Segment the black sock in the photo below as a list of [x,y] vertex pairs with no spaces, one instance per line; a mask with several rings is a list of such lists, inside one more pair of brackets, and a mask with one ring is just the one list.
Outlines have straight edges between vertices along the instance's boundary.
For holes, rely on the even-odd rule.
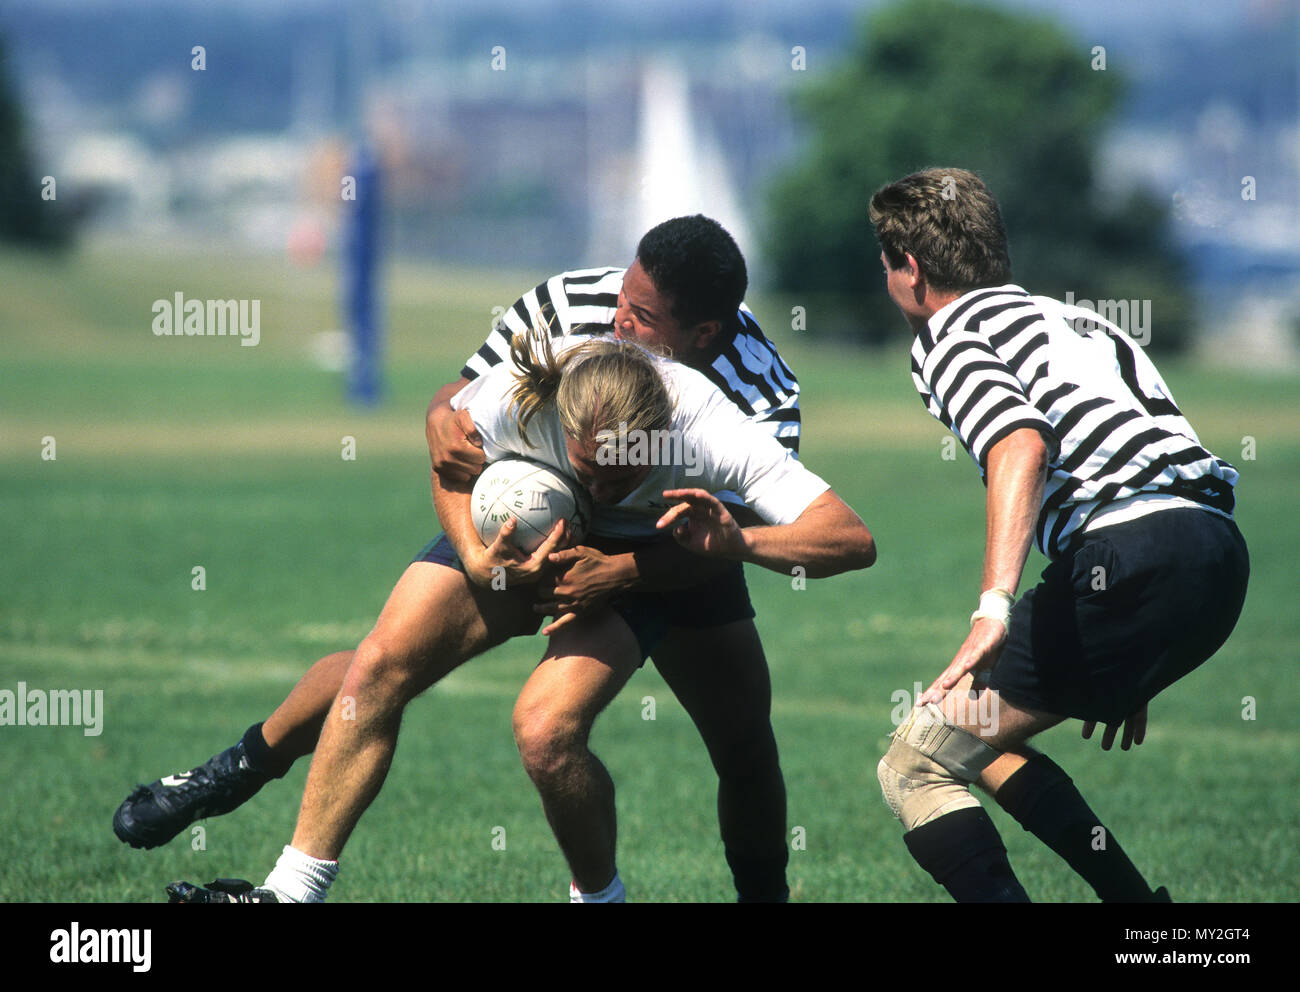
[[1101,823],[1065,772],[1044,754],[1037,754],[1004,782],[995,797],[999,804],[1023,826],[1067,862],[1073,870],[1089,883],[1103,902],[1144,902],[1152,897],[1150,887],[1115,839]]
[[789,891],[786,879],[786,868],[788,861],[788,851],[784,851],[780,857],[766,858],[736,855],[727,849],[725,858],[732,871],[739,903],[776,902],[789,902]]
[[270,778],[282,778],[293,764],[293,758],[286,760],[276,755],[265,741],[262,732],[262,722],[248,728],[241,740],[250,765],[254,770]]
[[914,859],[958,902],[1030,902],[1029,898],[1016,878],[1008,860],[1005,848],[989,815],[981,807],[966,807],[941,816],[904,834],[904,840]]

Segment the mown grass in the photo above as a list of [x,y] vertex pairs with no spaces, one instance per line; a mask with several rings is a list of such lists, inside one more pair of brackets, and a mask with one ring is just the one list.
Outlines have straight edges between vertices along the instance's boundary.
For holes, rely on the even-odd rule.
[[[387,397],[377,410],[354,410],[341,399],[341,380],[311,361],[313,336],[337,325],[333,274],[259,262],[120,254],[74,256],[56,265],[25,255],[0,256],[0,317],[5,347],[0,405],[0,510],[6,523],[0,570],[0,687],[103,689],[104,732],[92,738],[76,727],[1,727],[0,901],[155,901],[170,878],[262,877],[291,833],[307,765],[303,763],[241,810],[151,853],[128,850],[111,835],[110,815],[133,783],[192,766],[265,717],[314,658],[363,638],[408,558],[435,532],[422,434],[424,404],[486,335],[494,306],[508,303],[541,274],[495,275],[402,267],[389,279]],[[983,535],[982,488],[969,461],[943,459],[943,430],[926,415],[911,389],[905,352],[829,350],[781,330],[759,299],[753,305],[804,384],[805,459],[861,513],[879,540],[880,562],[869,571],[793,588],[788,577],[748,570],[774,683],[774,718],[788,785],[794,898],[804,901],[942,901],[946,898],[909,860],[874,774],[897,696],[940,672],[960,640],[978,584]],[[1206,444],[1242,469],[1239,519],[1254,556],[1251,595],[1237,632],[1216,658],[1153,703],[1148,741],[1136,753],[1104,753],[1067,724],[1040,740],[1085,790],[1097,811],[1150,877],[1186,900],[1267,901],[1293,899],[1297,854],[1293,795],[1300,730],[1287,690],[1300,641],[1294,558],[1300,539],[1294,495],[1300,482],[1300,397],[1291,378],[1222,372],[1169,362],[1163,372]],[[510,707],[542,644],[524,638],[466,666],[411,707],[389,781],[349,845],[335,899],[359,901],[558,900],[568,875],[510,739]],[[636,900],[713,901],[734,897],[716,829],[713,772],[690,722],[649,665],[598,722],[594,745],[618,783],[622,875]],[[262,298],[262,344],[248,349],[229,339],[169,340],[152,335],[150,302],[179,290],[192,297]],[[1076,902],[1091,895],[1065,867],[995,809],[1020,877],[1037,900]],[[356,460],[341,458],[343,435],[356,438]],[[192,589],[193,567],[205,568],[206,589]],[[645,696],[655,697],[656,719],[643,720]],[[41,458],[52,436],[57,458]]]

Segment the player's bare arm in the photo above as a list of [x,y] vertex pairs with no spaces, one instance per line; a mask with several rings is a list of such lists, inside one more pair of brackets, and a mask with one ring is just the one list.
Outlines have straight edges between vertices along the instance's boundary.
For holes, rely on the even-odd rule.
[[483,469],[485,462],[481,441],[467,412],[453,411],[450,400],[467,385],[469,380],[461,378],[440,388],[430,402],[426,416],[426,436],[433,472],[440,473],[449,481],[472,481]]
[[982,589],[1002,589],[1015,596],[1029,551],[1042,500],[1050,455],[1041,435],[1035,429],[1023,428],[1012,433],[992,447],[988,457],[988,493],[986,507],[986,548]]
[[559,520],[543,542],[532,554],[526,554],[512,543],[517,521],[512,519],[504,525],[490,545],[484,546],[473,525],[471,513],[471,488],[467,483],[449,481],[435,471],[432,476],[434,506],[440,523],[461,560],[471,581],[481,587],[489,587],[496,577],[503,575],[508,586],[537,583],[551,568],[547,557],[563,543],[565,535],[564,520]]
[[[1037,430],[1022,428],[1005,437],[990,449],[987,463],[986,544],[982,591],[1001,590],[1010,601],[1018,588],[1042,501],[1049,459],[1046,445]],[[1007,626],[1001,619],[985,616],[975,620],[966,639],[948,667],[920,699],[920,703],[939,702],[965,674],[990,668],[1000,653],[1007,636]]]
[[803,567],[810,578],[828,577],[846,571],[869,567],[876,559],[875,541],[861,518],[830,489],[820,494],[793,523],[742,528],[727,507],[711,494],[701,489],[665,490],[665,499],[681,500],[661,517],[656,527],[670,529],[678,542],[695,553],[745,561],[788,574],[793,567]]

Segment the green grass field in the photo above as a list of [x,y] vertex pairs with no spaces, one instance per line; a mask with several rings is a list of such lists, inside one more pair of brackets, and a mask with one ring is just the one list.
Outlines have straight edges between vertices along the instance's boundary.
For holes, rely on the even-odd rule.
[[[103,689],[102,734],[87,737],[79,727],[0,727],[0,901],[157,901],[171,878],[263,877],[292,833],[306,762],[239,811],[153,852],[130,851],[111,834],[110,816],[132,785],[197,764],[268,714],[313,660],[362,639],[409,558],[435,531],[422,429],[425,402],[488,333],[494,305],[507,304],[542,273],[492,274],[398,267],[389,276],[389,397],[379,411],[359,412],[342,403],[340,379],[310,362],[311,336],[337,325],[334,273],[242,259],[101,253],[52,262],[19,254],[0,254],[0,319],[4,348],[0,414],[0,689]],[[874,775],[898,692],[935,678],[960,642],[978,587],[983,538],[982,487],[968,458],[942,459],[943,432],[912,393],[906,355],[820,349],[781,329],[780,309],[759,299],[753,307],[802,380],[806,461],[858,510],[876,534],[881,558],[873,569],[792,589],[788,577],[748,570],[775,685],[774,719],[789,791],[789,822],[804,841],[791,853],[790,880],[797,901],[946,901],[947,897],[911,863]],[[1238,517],[1253,552],[1252,588],[1240,626],[1218,657],[1152,703],[1148,742],[1134,753],[1104,753],[1069,723],[1039,740],[1074,777],[1138,864],[1180,900],[1277,901],[1297,898],[1296,800],[1300,721],[1288,688],[1300,641],[1295,554],[1300,545],[1300,391],[1294,378],[1221,373],[1168,361],[1162,370],[1203,441],[1242,470]],[[509,713],[543,641],[517,640],[460,670],[409,708],[388,784],[352,839],[333,898],[342,901],[558,901],[569,877],[512,744]],[[621,871],[633,900],[724,901],[734,897],[715,826],[713,773],[691,724],[649,665],[598,722],[594,745],[618,783]],[[261,299],[261,345],[251,349],[225,338],[159,339],[150,332],[152,300],[185,296]],[[1083,901],[1092,895],[1061,863],[995,809],[1018,874],[1036,901]],[[356,461],[341,458],[343,436],[356,438]],[[206,590],[191,589],[193,567],[206,569]],[[656,700],[656,720],[642,720],[645,696]],[[56,459],[42,459],[44,438],[54,437]]]

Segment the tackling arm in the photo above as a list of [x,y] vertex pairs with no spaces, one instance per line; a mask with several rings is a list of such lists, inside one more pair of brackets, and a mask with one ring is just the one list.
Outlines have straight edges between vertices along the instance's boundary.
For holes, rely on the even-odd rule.
[[794,565],[803,565],[809,578],[819,578],[868,567],[876,561],[876,547],[870,531],[858,515],[832,491],[828,490],[814,500],[791,525],[748,528],[741,533],[747,549],[744,559],[773,570],[788,573]]
[[450,404],[452,398],[471,381],[461,377],[455,382],[446,384],[437,391],[429,404],[426,415],[426,439],[430,455],[432,472],[441,474],[449,481],[473,481],[486,465],[480,441],[467,414],[453,410]]
[[873,536],[859,516],[830,489],[819,494],[792,523],[741,529],[725,506],[705,490],[667,490],[665,497],[682,501],[665,513],[656,526],[672,529],[677,541],[695,553],[743,560],[786,574],[795,566],[806,568],[807,577],[820,578],[871,566],[877,557]]
[[[724,559],[712,558],[694,553],[675,542],[658,542],[648,546],[624,553],[608,554],[607,560],[611,568],[611,576],[617,580],[617,587],[610,592],[637,589],[651,591],[665,591],[690,587],[723,572],[727,566]],[[759,525],[763,523],[756,513],[742,504],[723,504],[742,528]],[[560,560],[569,553],[561,552],[552,556],[553,561]]]

